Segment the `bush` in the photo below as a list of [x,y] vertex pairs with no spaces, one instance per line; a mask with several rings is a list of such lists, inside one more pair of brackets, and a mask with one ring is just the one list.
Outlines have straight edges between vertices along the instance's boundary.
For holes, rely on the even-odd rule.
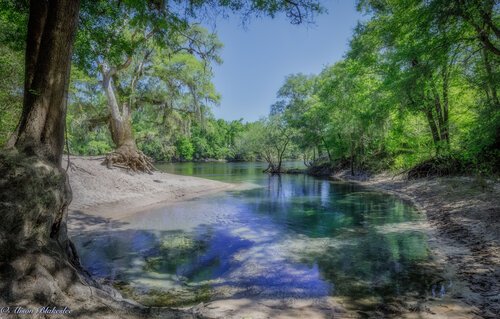
[[176,148],[172,146],[165,145],[161,139],[149,139],[145,141],[138,144],[139,147],[144,154],[152,158],[156,161],[169,161],[175,156]]
[[177,151],[177,155],[180,160],[185,160],[189,161],[193,159],[194,149],[194,147],[190,140],[186,137],[182,137],[177,141],[176,145]]
[[91,140],[93,141],[88,142],[87,146],[84,151],[86,156],[87,155],[92,155],[90,156],[101,155],[106,154],[112,151],[112,149],[108,143],[104,141],[95,140]]

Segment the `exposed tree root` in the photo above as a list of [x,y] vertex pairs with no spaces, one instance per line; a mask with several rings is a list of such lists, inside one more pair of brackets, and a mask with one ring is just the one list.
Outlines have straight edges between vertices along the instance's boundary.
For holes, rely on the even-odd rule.
[[274,165],[273,163],[269,163],[269,166],[262,172],[267,173],[273,175],[279,175],[286,172],[283,169],[282,171],[281,165]]
[[410,169],[407,173],[407,179],[413,179],[435,177],[454,175],[460,174],[465,172],[465,166],[463,162],[456,158],[452,156],[442,156],[427,160],[417,165]]
[[325,158],[320,158],[313,162],[307,169],[307,173],[310,175],[320,177],[327,177],[338,172],[350,168],[350,161],[347,159],[340,159],[336,161],[332,162]]
[[107,155],[103,163],[109,168],[113,166],[126,169],[129,169],[135,172],[146,172],[152,174],[155,169],[152,163],[152,159],[147,156],[135,147],[121,147],[113,152]]

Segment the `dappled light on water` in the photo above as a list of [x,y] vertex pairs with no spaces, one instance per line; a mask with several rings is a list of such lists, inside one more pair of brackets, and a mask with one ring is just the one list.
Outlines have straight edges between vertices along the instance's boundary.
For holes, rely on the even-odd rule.
[[[93,275],[113,284],[126,294],[150,305],[180,305],[225,298],[240,298],[255,297],[273,299],[291,298],[302,299],[329,297],[339,298],[357,308],[369,307],[402,295],[443,297],[450,286],[431,265],[424,217],[411,206],[396,198],[350,184],[332,182],[301,175],[270,176],[260,173],[260,164],[187,164],[188,173],[193,172],[202,177],[260,184],[260,188],[238,191],[192,200],[130,216],[119,221],[95,222],[99,226],[83,228],[74,237],[84,264]],[[186,173],[181,164],[168,166],[175,172]],[[84,221],[75,214],[75,221]]]

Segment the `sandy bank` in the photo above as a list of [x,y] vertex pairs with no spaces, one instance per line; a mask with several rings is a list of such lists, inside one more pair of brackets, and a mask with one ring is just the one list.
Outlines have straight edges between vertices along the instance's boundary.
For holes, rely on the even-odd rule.
[[395,177],[391,175],[379,175],[364,181],[354,181],[347,172],[342,172],[332,177],[338,180],[353,181],[362,185],[374,187],[384,190],[413,202],[419,209],[425,213],[435,235],[431,240],[431,247],[435,255],[442,259],[445,268],[455,273],[457,278],[465,284],[466,291],[455,297],[471,307],[472,314],[484,318],[500,318],[500,183],[469,177],[453,177],[429,179],[423,179],[408,181],[400,177]]
[[[237,188],[237,185],[200,178],[155,172],[151,175],[133,173],[119,168],[109,169],[102,165],[102,158],[96,157],[79,157],[71,156],[70,160],[69,177],[73,193],[73,199],[70,206],[70,211],[80,211],[88,214],[97,215],[101,217],[118,219],[137,212],[177,201],[185,200],[213,193]],[[67,166],[65,158],[63,168]]]

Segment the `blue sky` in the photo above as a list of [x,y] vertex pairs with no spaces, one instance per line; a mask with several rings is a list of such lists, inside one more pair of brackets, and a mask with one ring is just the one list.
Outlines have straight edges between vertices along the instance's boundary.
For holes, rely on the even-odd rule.
[[213,107],[213,112],[216,118],[222,118],[228,120],[236,120],[242,118],[246,121],[253,121],[268,114],[270,105],[276,101],[276,93],[283,83],[286,75],[294,73],[317,74],[326,66],[342,58],[348,47],[348,42],[358,21],[363,16],[355,10],[355,0],[331,0],[324,3],[328,13],[316,18],[316,25],[291,25],[285,17],[253,19],[245,28],[241,26],[240,18],[236,16],[217,21],[216,31],[224,46],[221,54],[224,64],[214,67],[215,76],[214,81],[216,87],[222,98],[220,106]]

